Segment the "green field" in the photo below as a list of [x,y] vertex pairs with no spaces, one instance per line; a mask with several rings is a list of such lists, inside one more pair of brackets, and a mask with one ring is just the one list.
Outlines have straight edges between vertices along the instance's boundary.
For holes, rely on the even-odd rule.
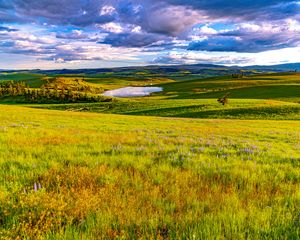
[[[298,120],[300,120],[300,74],[290,73],[281,73],[277,74],[257,75],[248,76],[241,79],[234,79],[230,76],[216,77],[204,79],[176,81],[163,83],[154,84],[153,86],[160,86],[165,90],[161,93],[157,93],[150,97],[127,99],[118,99],[118,101],[107,103],[90,103],[47,105],[36,105],[32,107],[62,110],[95,112],[134,115],[199,118],[244,119]],[[224,95],[230,93],[228,105],[224,106],[220,105],[216,100]],[[128,85],[130,85],[130,81],[123,85],[116,79],[117,88]],[[147,85],[142,79],[140,85]],[[106,89],[111,89],[110,83]],[[96,80],[101,82],[101,79]]]
[[209,99],[197,100],[193,99],[185,100],[159,100],[151,99],[145,100],[138,99],[140,100],[120,100],[115,102],[101,103],[89,103],[67,104],[56,104],[30,105],[31,107],[38,108],[42,108],[59,110],[91,112],[108,113],[132,115],[157,116],[166,117],[177,117],[200,118],[236,119],[289,120],[300,120],[300,104],[298,103],[280,101],[255,99],[232,99],[229,104],[225,107],[217,103],[216,99]]
[[47,77],[41,74],[22,73],[4,73],[0,74],[0,83],[8,81],[25,82],[31,87],[38,87],[42,86],[45,82],[45,78],[47,78]]
[[290,98],[296,101],[300,101],[300,74],[290,73],[277,73],[279,74],[256,75],[245,76],[244,78],[238,79],[234,79],[230,76],[217,77],[187,81],[179,81],[162,85],[161,85],[165,90],[165,94],[170,96],[168,98],[187,99],[193,99],[198,98],[202,99],[211,98],[216,98],[228,92],[231,92],[231,98],[256,99],[286,99]]
[[[69,89],[75,84],[91,91],[119,88],[125,86],[162,86],[164,91],[145,98],[115,99],[108,102],[85,102],[81,103],[39,104],[31,102],[21,96],[8,96],[4,94],[0,99],[0,178],[0,239],[67,239],[257,239],[300,239],[300,73],[284,73],[251,75],[238,79],[227,76],[205,78],[183,74],[155,75],[147,73],[101,74],[85,75],[82,81],[78,82],[79,75],[46,76],[15,73],[0,76],[0,82],[12,81],[25,82],[32,89],[36,90],[44,84],[52,85],[58,83]],[[224,106],[216,101],[230,91],[229,103]]]
[[239,239],[243,238],[296,239],[300,236],[300,230],[298,221],[300,197],[299,193],[300,181],[299,165],[300,153],[300,122],[279,121],[201,120],[126,116],[103,114],[63,112],[59,111],[39,110],[10,106],[2,106],[0,118],[1,125],[0,146],[1,186],[0,191],[1,235],[7,239],[80,239],[123,238],[132,239],[141,237],[145,238],[228,239]]

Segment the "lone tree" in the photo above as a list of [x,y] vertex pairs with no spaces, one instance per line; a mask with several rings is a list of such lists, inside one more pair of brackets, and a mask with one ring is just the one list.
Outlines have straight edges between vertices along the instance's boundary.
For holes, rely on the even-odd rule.
[[218,98],[217,102],[218,101],[220,103],[224,106],[224,105],[228,104],[228,100],[230,93],[226,93],[222,98]]

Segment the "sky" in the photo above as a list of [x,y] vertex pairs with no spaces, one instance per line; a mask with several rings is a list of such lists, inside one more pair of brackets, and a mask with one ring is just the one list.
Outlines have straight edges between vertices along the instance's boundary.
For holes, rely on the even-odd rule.
[[189,64],[208,63],[224,65],[268,65],[295,62],[300,62],[300,1],[259,0],[115,0],[0,0],[0,69],[38,69],[85,68],[92,68],[162,64]]

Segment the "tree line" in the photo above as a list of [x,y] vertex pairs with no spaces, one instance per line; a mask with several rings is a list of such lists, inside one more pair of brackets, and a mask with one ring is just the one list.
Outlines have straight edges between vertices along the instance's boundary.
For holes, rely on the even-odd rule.
[[27,86],[24,82],[15,82],[11,81],[7,82],[1,83],[0,88],[0,97],[16,96],[20,96],[24,97],[26,101],[36,103],[58,102],[58,103],[81,102],[105,102],[112,101],[112,98],[106,97],[101,95],[88,92],[88,89],[84,89],[83,92],[75,90],[69,87],[62,86],[59,88],[50,88],[46,86],[42,86],[41,88],[31,88]]

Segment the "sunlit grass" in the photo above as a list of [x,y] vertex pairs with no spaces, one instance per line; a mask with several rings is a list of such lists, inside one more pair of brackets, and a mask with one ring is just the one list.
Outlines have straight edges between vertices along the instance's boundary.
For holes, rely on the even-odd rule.
[[103,114],[52,111],[0,105],[0,238],[7,239],[110,239],[114,238],[139,239],[298,239],[300,235],[300,171],[300,125],[298,121],[203,120],[126,116]]
[[201,118],[238,119],[254,119],[293,120],[300,120],[300,104],[288,102],[272,100],[254,99],[229,99],[229,102],[225,107],[216,101],[216,99],[162,99],[158,97],[146,98],[141,99],[120,99],[117,101],[112,102],[69,104],[32,105],[32,107],[40,108],[55,109],[73,111],[84,111],[91,112],[110,113],[132,115],[161,116],[164,117],[178,117]]
[[249,99],[283,99],[298,102],[300,101],[299,89],[300,87],[300,74],[296,73],[279,73],[275,74],[251,75],[236,79],[229,76],[214,77],[202,79],[196,79],[188,81],[180,81],[158,85],[164,88],[165,91],[158,95],[167,94],[172,99],[198,99],[217,98],[229,92],[231,93],[231,98],[242,99],[240,98]]

